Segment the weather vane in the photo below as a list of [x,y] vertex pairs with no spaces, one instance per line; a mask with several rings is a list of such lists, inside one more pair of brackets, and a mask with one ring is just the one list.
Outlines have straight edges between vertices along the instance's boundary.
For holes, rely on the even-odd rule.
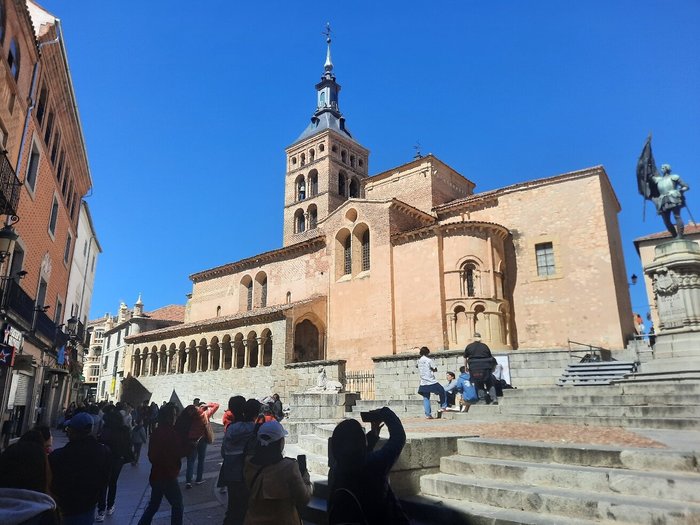
[[326,22],[326,27],[322,34],[326,36],[326,40],[328,44],[329,43],[331,42],[331,31],[330,22]]
[[416,141],[415,146],[414,144],[413,148],[416,152],[414,156],[415,160],[416,159],[422,158],[421,150],[421,146],[419,141]]

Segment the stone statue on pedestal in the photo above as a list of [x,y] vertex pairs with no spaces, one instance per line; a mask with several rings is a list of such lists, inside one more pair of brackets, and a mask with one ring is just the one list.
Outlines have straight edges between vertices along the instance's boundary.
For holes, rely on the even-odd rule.
[[[689,190],[689,186],[677,174],[673,174],[669,164],[663,164],[661,168],[662,176],[658,173],[651,149],[651,135],[646,142],[637,164],[637,179],[639,192],[646,200],[650,200],[655,204],[658,214],[662,216],[664,224],[674,238],[683,238],[684,225],[681,215],[681,209],[686,206],[684,193]],[[671,213],[675,219],[675,226],[671,220]]]

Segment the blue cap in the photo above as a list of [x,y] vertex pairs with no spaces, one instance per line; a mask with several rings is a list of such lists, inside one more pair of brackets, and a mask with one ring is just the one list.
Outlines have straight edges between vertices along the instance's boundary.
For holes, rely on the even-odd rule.
[[65,421],[64,426],[72,429],[79,430],[86,430],[91,431],[93,426],[94,421],[91,415],[85,412],[81,412],[76,414],[69,420]]

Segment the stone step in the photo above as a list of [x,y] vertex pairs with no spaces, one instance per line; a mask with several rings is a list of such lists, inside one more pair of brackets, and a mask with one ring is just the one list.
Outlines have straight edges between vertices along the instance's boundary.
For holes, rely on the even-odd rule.
[[448,474],[542,486],[552,486],[567,489],[619,494],[700,503],[700,474],[664,473],[641,471],[631,471],[627,469],[562,465],[455,455],[442,458],[440,471]]
[[457,454],[464,456],[473,456],[479,458],[488,458],[511,461],[521,461],[557,464],[561,465],[626,469],[675,473],[700,473],[700,453],[689,451],[678,451],[665,449],[627,448],[608,446],[561,444],[477,438],[463,438],[457,440]]
[[682,372],[658,373],[645,373],[631,374],[622,379],[615,381],[615,383],[622,385],[635,384],[646,384],[654,382],[665,382],[678,385],[678,388],[684,388],[686,382],[692,382],[700,380],[700,371],[684,371]]
[[555,405],[549,405],[539,406],[532,404],[523,405],[514,403],[494,406],[482,404],[475,404],[470,407],[469,414],[475,418],[479,418],[482,412],[492,413],[497,412],[504,415],[518,414],[523,415],[550,416],[583,417],[656,418],[684,418],[693,419],[700,418],[700,405],[681,406],[677,405],[657,406],[618,406],[589,404],[576,406],[572,405],[559,406]]
[[467,414],[456,412],[446,412],[441,416],[445,419],[467,419],[471,421],[486,422],[521,422],[555,424],[569,424],[580,425],[593,426],[654,429],[681,430],[700,430],[700,420],[684,418],[650,418],[640,417],[636,418],[611,416],[607,417],[557,416],[545,416],[529,414],[501,414],[494,405],[493,411],[479,411],[478,416],[470,410]]
[[522,389],[521,388],[504,390],[504,397],[514,397],[538,395],[543,398],[565,395],[581,395],[581,393],[600,396],[601,395],[641,394],[658,396],[665,395],[676,395],[680,393],[691,394],[700,394],[700,381],[695,382],[679,383],[664,382],[639,384],[623,381],[616,384],[599,386],[581,387],[566,386],[562,387],[549,387]]
[[[588,520],[570,518],[562,516],[553,517],[535,512],[528,512],[520,510],[502,508],[498,505],[491,506],[473,502],[464,502],[421,494],[421,495],[403,499],[401,501],[403,507],[411,517],[417,517],[427,523],[443,525],[593,525],[600,522]],[[445,512],[451,512],[446,517]]]
[[676,395],[664,395],[660,396],[640,394],[610,395],[598,395],[593,391],[588,394],[577,389],[576,394],[572,393],[555,397],[542,397],[537,395],[527,396],[505,396],[498,399],[502,406],[544,405],[579,406],[597,405],[620,406],[640,406],[644,405],[655,406],[680,405],[700,405],[700,394]]
[[314,434],[308,434],[304,435],[300,435],[298,441],[297,445],[308,453],[324,457],[327,457],[328,449],[328,439],[326,438],[320,437]]
[[421,493],[451,499],[474,502],[518,510],[540,513],[551,516],[563,516],[581,519],[604,521],[613,521],[637,525],[686,525],[695,521],[700,521],[700,504],[675,502],[615,494],[605,494],[583,491],[574,491],[553,487],[544,487],[502,482],[471,477],[438,473],[421,477]]

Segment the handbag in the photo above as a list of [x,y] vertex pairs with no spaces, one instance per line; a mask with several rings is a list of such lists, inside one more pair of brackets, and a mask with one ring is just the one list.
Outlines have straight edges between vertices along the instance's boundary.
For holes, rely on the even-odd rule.
[[204,437],[206,440],[207,444],[212,444],[214,441],[214,434],[213,429],[208,419],[205,426],[205,433]]

